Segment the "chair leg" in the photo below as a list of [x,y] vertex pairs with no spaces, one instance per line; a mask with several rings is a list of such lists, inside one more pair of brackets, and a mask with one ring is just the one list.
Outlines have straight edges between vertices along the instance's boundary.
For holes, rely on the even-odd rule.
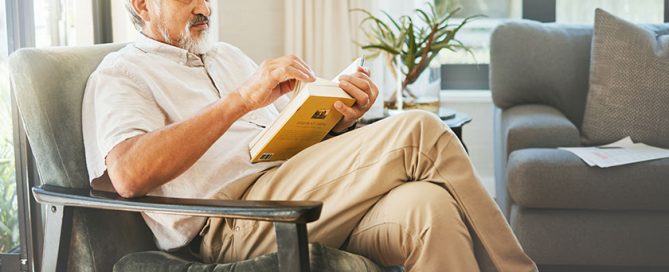
[[58,205],[49,205],[47,210],[44,242],[42,256],[42,265],[41,270],[42,272],[53,271],[67,271],[67,261],[70,242],[72,219],[72,208]]
[[302,223],[285,223],[275,222],[274,224],[276,233],[278,248],[279,272],[294,272],[292,271],[306,272],[310,272],[310,264],[308,248],[308,240],[306,224]]

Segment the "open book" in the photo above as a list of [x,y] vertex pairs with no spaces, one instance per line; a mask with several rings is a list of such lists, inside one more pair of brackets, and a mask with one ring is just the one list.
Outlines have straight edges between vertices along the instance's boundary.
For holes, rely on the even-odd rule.
[[338,100],[351,107],[356,101],[339,86],[338,77],[344,74],[351,74],[355,72],[359,63],[358,59],[332,80],[317,78],[316,82],[308,83],[298,82],[291,100],[273,123],[267,127],[249,143],[251,162],[260,162],[282,160],[286,160],[306,148],[321,141],[328,133],[343,117],[341,113],[334,108],[334,103]]

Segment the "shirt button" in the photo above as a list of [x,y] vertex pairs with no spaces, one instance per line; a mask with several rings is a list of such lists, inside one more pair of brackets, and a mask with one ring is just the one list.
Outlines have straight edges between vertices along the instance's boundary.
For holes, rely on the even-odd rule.
[[238,232],[241,230],[240,226],[235,226],[235,231]]

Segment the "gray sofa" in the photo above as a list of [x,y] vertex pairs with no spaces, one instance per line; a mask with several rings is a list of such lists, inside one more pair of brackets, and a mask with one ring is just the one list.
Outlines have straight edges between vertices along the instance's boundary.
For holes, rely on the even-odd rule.
[[491,91],[496,108],[494,141],[495,157],[496,199],[507,217],[519,240],[530,257],[546,271],[551,269],[577,271],[669,271],[669,159],[659,160],[605,169],[591,168],[574,155],[555,147],[581,145],[580,131],[587,95],[592,31],[592,27],[543,24],[526,21],[504,23],[493,32],[491,43]]

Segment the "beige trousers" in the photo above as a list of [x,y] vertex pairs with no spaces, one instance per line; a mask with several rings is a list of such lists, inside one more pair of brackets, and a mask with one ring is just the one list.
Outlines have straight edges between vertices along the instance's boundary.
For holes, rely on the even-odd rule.
[[[434,115],[419,111],[412,111],[361,128],[310,147],[279,166],[262,173],[239,180],[219,194],[221,199],[272,200],[311,200],[324,202],[320,219],[308,225],[309,241],[363,255],[382,265],[403,264],[408,271],[537,271],[536,266],[524,253],[496,205],[481,185],[461,144],[447,126]],[[272,223],[254,221],[210,218],[203,232],[202,255],[205,262],[226,262],[237,261],[277,251]]]

